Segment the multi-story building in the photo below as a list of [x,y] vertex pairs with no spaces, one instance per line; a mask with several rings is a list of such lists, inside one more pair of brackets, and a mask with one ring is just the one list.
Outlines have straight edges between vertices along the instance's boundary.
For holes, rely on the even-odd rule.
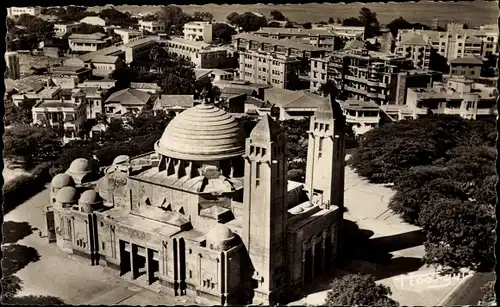
[[257,83],[268,84],[274,87],[289,89],[296,88],[299,80],[298,72],[302,62],[300,58],[293,56],[288,56],[284,54],[274,53],[263,51],[250,50],[245,52],[240,53],[240,57],[239,76],[241,80]]
[[399,43],[397,49],[396,47],[395,53],[400,56],[404,56],[405,58],[410,59],[414,67],[418,69],[428,69],[430,68],[432,48],[431,44],[422,37],[422,35],[414,35],[408,39],[403,41]]
[[353,130],[356,135],[360,135],[367,131],[371,130],[373,128],[378,127],[380,120],[380,107],[375,103],[368,101],[355,100],[351,99],[347,99],[347,100],[339,102],[346,118],[346,123],[352,126]]
[[192,21],[194,22],[189,22],[185,24],[183,29],[184,39],[196,41],[202,41],[206,43],[212,43],[213,28],[213,24],[210,22]]
[[139,30],[142,31],[146,31],[150,33],[164,33],[166,29],[165,28],[165,23],[160,21],[149,21],[139,20]]
[[226,49],[222,47],[214,47],[204,42],[189,40],[178,37],[172,37],[167,40],[161,40],[161,42],[165,44],[167,52],[173,55],[179,56],[183,58],[188,59],[194,64],[196,68],[202,68],[206,69],[215,68],[231,68],[234,64],[234,59],[232,54]]
[[455,76],[461,76],[465,77],[469,79],[479,79],[480,77],[482,68],[484,63],[481,57],[473,56],[465,56],[467,57],[457,58],[451,61],[450,62],[450,75]]
[[113,29],[113,31],[115,34],[120,36],[124,44],[125,44],[129,43],[132,39],[143,36],[142,32],[134,30],[128,29],[118,28]]
[[74,23],[70,24],[54,24],[54,28],[55,36],[58,37],[65,37],[74,33],[76,33],[81,26],[81,23]]
[[82,34],[78,34],[74,33],[69,36],[68,39],[69,47],[72,52],[78,53],[87,52],[91,52],[99,50],[111,45],[111,38],[106,35],[102,33]]
[[8,7],[7,10],[7,16],[10,18],[15,18],[20,16],[24,14],[27,14],[32,16],[36,16],[40,14],[41,14],[41,8],[35,7]]
[[118,117],[130,112],[136,114],[141,111],[144,106],[153,99],[153,94],[135,89],[126,88],[113,93],[105,100],[104,105],[105,103],[104,110],[106,115],[110,117]]
[[498,90],[494,87],[487,86],[482,84],[474,83],[474,81],[460,77],[452,77],[444,83],[436,83],[432,88],[412,88],[408,90],[406,105],[402,106],[406,112],[411,113],[413,118],[417,118],[423,115],[429,114],[429,111],[435,114],[447,114],[458,115],[466,119],[476,119],[482,117],[499,115],[496,106],[496,101],[498,97]]
[[284,28],[264,27],[253,33],[260,36],[267,37],[274,39],[289,39],[298,41],[305,44],[309,44],[316,47],[323,48],[327,50],[334,50],[334,42],[337,35],[330,31],[326,29],[317,28],[317,29],[289,28]]
[[262,118],[245,141],[241,136],[243,132],[234,117],[213,105],[202,103],[183,111],[171,121],[154,147],[154,151],[137,157],[118,156],[100,178],[90,161],[82,158],[73,161],[67,171],[54,177],[50,187],[50,206],[46,212],[48,235],[61,250],[83,259],[90,265],[104,265],[121,277],[174,296],[195,298],[201,304],[264,304],[273,305],[284,303],[290,293],[297,292],[335,267],[342,249],[344,200],[345,138],[345,119],[338,104],[329,102],[321,106],[311,118],[305,184],[287,180],[286,133],[269,115]]
[[337,36],[347,39],[351,40],[354,39],[359,39],[364,40],[365,27],[361,26],[344,26],[340,24],[316,24],[318,25],[313,25],[313,29],[326,29],[333,33]]
[[[399,30],[396,42],[396,50],[398,50],[401,44],[404,44],[406,49],[413,37],[418,36],[424,41],[428,43],[436,53],[444,57],[449,61],[453,60],[457,58],[471,55],[482,56],[498,55],[498,39],[499,33],[497,27],[485,26],[475,29],[464,29],[463,24],[448,24],[446,31],[426,30]],[[419,46],[422,41],[418,38]],[[408,54],[409,58],[412,55]]]
[[20,77],[20,66],[19,57],[17,52],[5,52],[4,57],[6,64],[6,68],[5,77],[15,80],[19,79]]
[[346,49],[342,51],[332,53],[331,57],[315,58],[311,60],[311,92],[318,92],[322,85],[329,82],[343,93],[344,98],[353,98],[359,100],[374,102],[378,105],[397,104],[403,104],[405,100],[406,89],[410,87],[418,87],[427,86],[430,82],[441,80],[441,75],[436,72],[424,70],[413,70],[411,61],[402,56],[385,53],[375,52],[364,49]]

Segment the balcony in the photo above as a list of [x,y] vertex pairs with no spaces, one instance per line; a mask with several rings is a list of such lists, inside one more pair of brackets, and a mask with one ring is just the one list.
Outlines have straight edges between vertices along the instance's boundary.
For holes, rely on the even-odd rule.
[[363,124],[374,125],[378,124],[380,120],[380,116],[355,116],[347,114],[346,117],[346,122],[350,124]]

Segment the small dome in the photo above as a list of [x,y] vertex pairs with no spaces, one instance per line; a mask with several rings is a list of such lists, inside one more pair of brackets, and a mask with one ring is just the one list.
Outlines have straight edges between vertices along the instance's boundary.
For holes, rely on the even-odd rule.
[[72,162],[69,168],[69,170],[70,172],[78,174],[91,172],[91,168],[90,164],[88,160],[84,158],[78,158]]
[[290,210],[289,212],[293,214],[298,214],[304,212],[304,209],[302,207],[298,206],[299,207],[295,207],[291,209]]
[[226,226],[222,224],[217,224],[217,225],[210,229],[206,236],[208,242],[209,241],[215,243],[219,243],[220,241],[224,241],[230,239],[234,236],[232,231]]
[[51,186],[54,188],[58,188],[58,189],[69,186],[73,186],[74,184],[72,177],[66,174],[62,173],[63,174],[58,174],[53,178],[51,182]]
[[75,188],[66,186],[68,187],[64,187],[59,190],[56,195],[56,201],[60,203],[67,203],[74,202],[76,199],[77,192]]
[[86,191],[82,193],[79,199],[79,203],[84,204],[93,204],[100,201],[101,200],[98,194],[95,190],[86,190]]
[[130,161],[130,157],[126,155],[120,155],[118,156],[113,160],[113,164],[117,164],[126,163]]
[[240,156],[244,153],[244,142],[239,125],[235,118],[226,112],[212,105],[206,104],[200,104],[182,112],[173,119],[166,128],[161,138],[155,145],[156,152],[165,156],[182,160],[199,161],[213,161],[233,158]]

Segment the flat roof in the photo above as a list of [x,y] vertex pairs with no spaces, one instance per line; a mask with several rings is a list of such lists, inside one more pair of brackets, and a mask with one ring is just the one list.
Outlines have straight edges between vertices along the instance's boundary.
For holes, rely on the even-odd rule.
[[247,33],[241,33],[233,36],[233,39],[242,39],[264,43],[272,45],[282,46],[287,48],[291,48],[303,51],[325,51],[325,49],[316,47],[308,44],[299,43],[293,40],[274,39],[253,34]]
[[341,106],[346,109],[353,110],[368,110],[366,109],[373,110],[378,110],[380,106],[373,102],[369,101],[365,101],[350,99],[349,99],[345,101],[340,101]]

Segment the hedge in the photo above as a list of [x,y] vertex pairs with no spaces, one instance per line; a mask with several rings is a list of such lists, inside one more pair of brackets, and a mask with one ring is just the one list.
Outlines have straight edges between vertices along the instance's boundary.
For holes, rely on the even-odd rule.
[[51,178],[49,174],[49,170],[52,165],[51,163],[42,163],[33,169],[32,173],[29,175],[21,175],[5,183],[3,188],[4,208],[4,214],[5,214],[16,208],[16,207],[41,191],[42,191],[46,183],[50,182]]

